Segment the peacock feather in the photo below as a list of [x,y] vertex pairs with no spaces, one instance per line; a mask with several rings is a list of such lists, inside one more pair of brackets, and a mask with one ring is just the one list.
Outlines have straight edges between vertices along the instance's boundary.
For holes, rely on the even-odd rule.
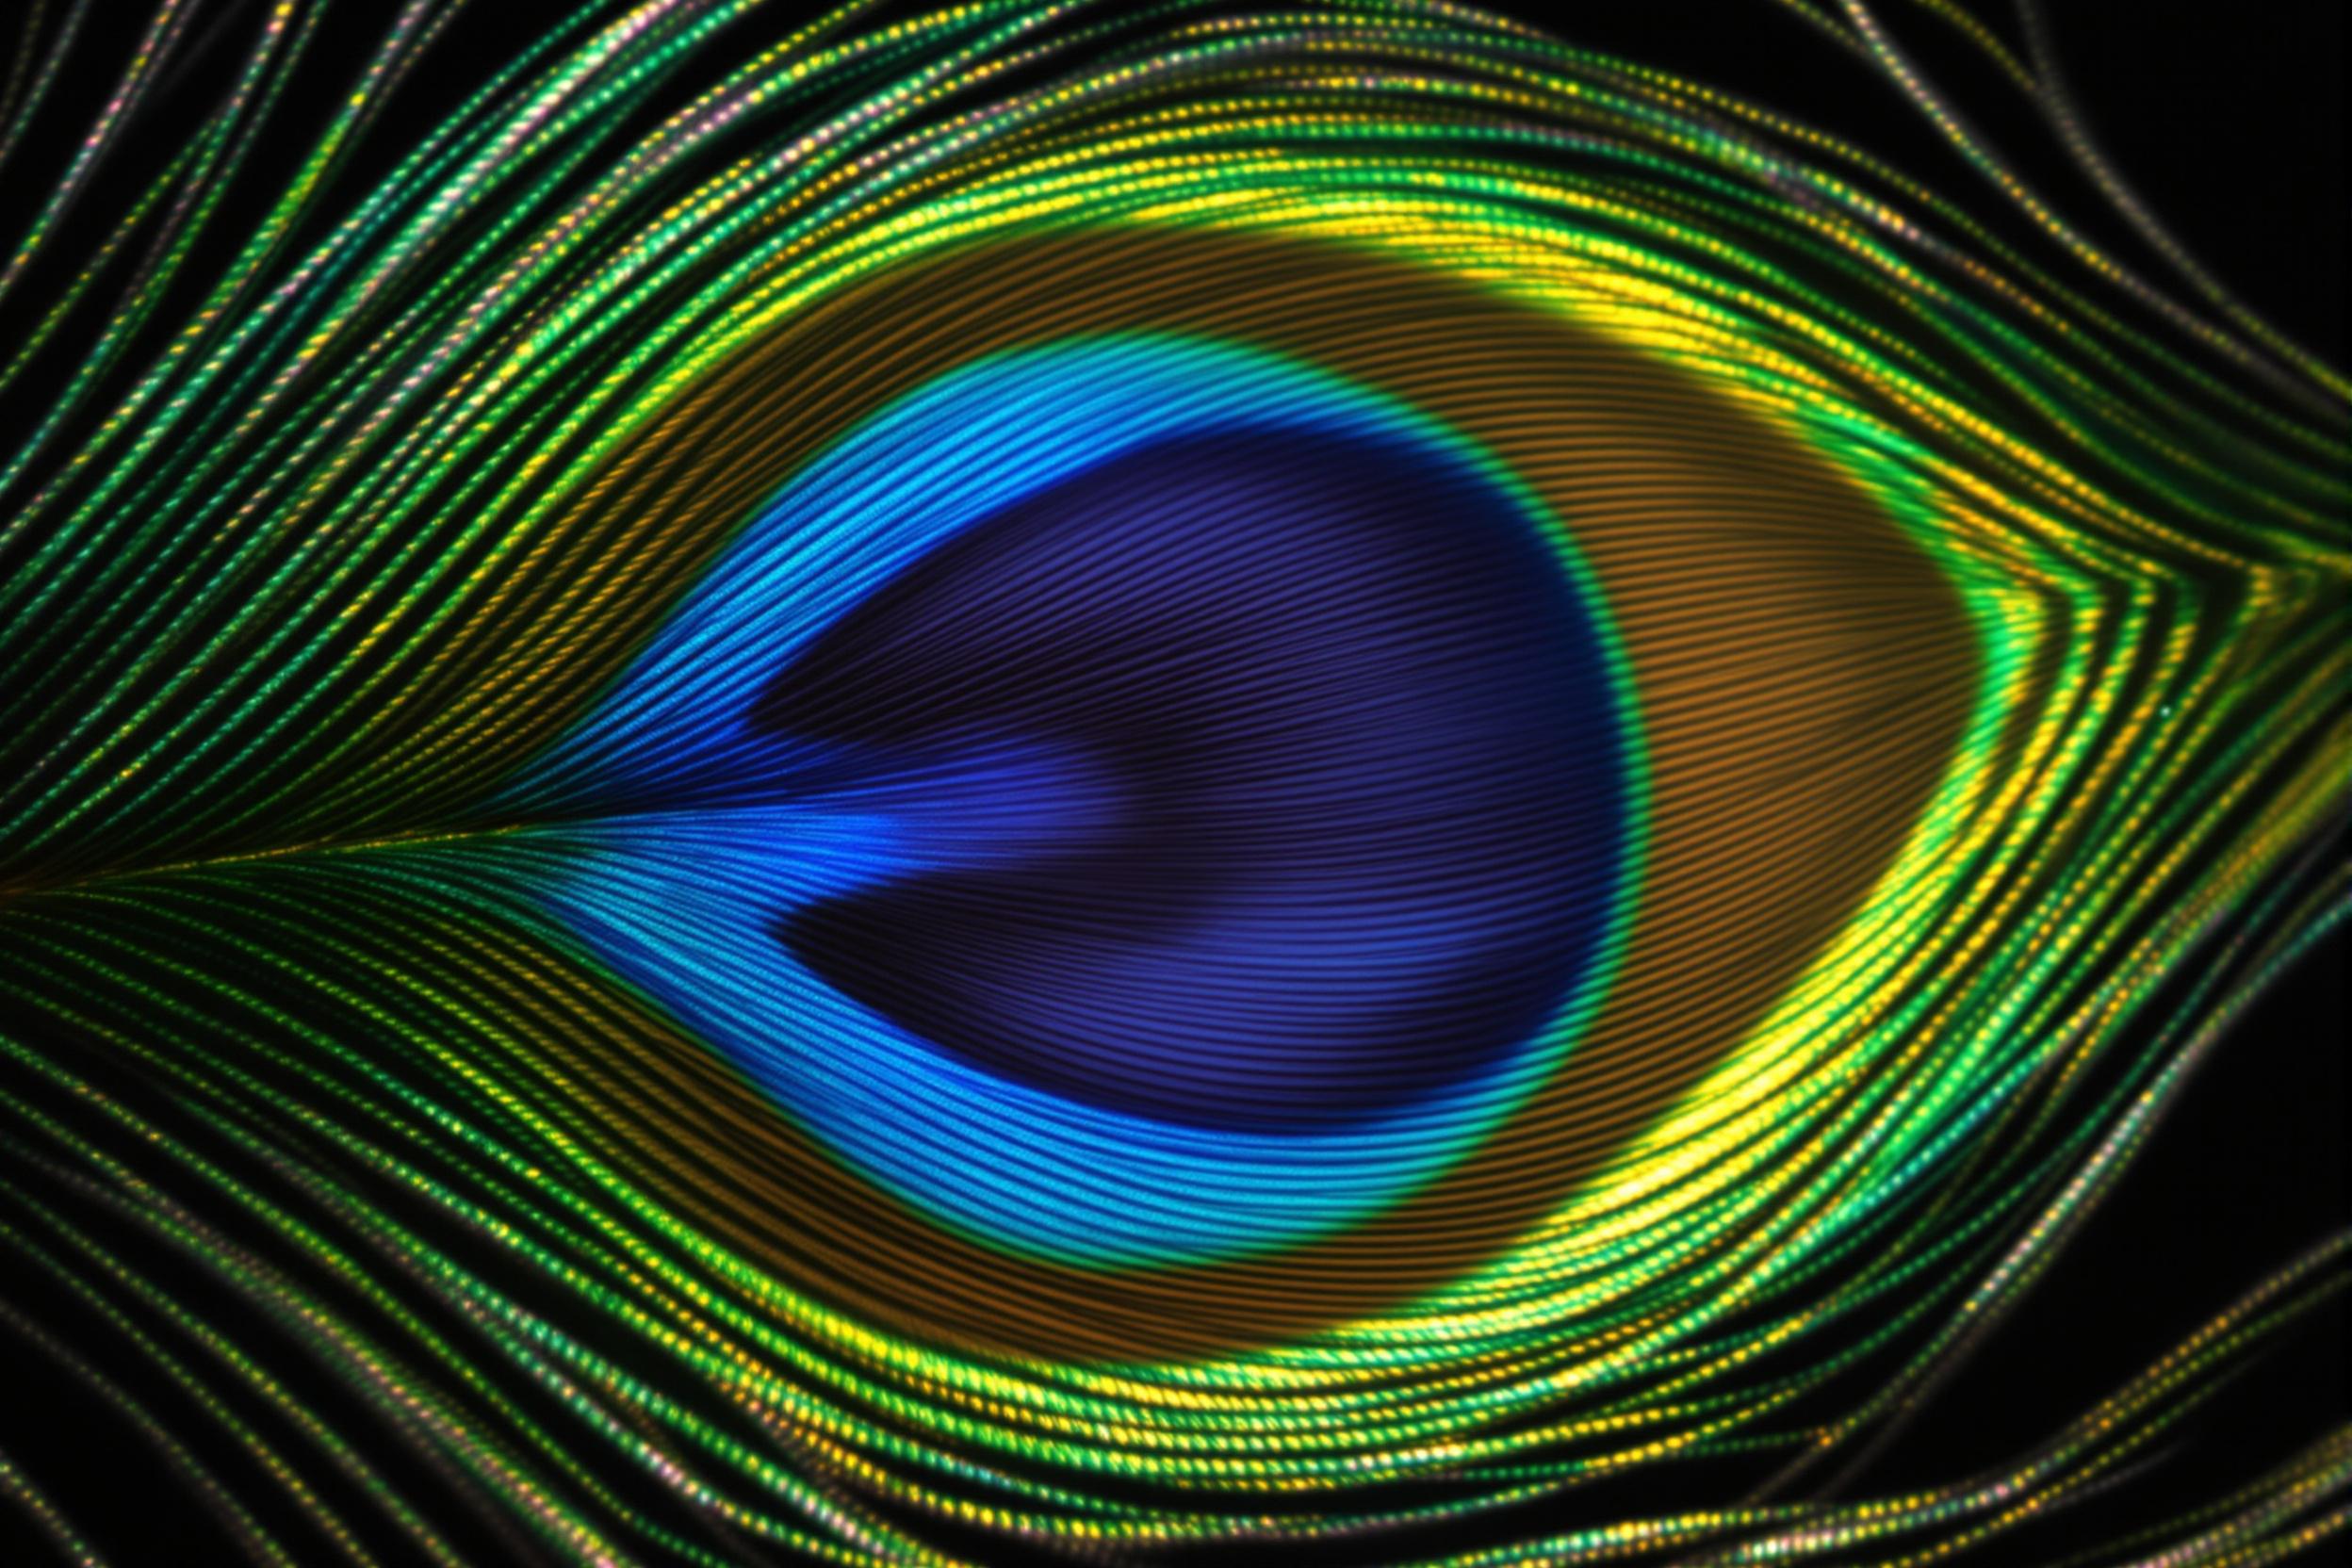
[[111,1423],[129,1457],[95,1479],[14,1433],[0,1480],[33,1549],[120,1561],[127,1515],[163,1510],[191,1562],[871,1562],[1302,1555],[1331,1561],[2004,1561],[2017,1527],[2116,1487],[2144,1525],[2115,1560],[2268,1562],[2344,1525],[2352,1426],[2148,1478],[2201,1402],[2352,1278],[2342,1234],[2255,1282],[2180,1280],[2208,1325],[2002,1468],[1888,1490],[1864,1467],[2030,1292],[2262,986],[2352,910],[2352,866],[2329,834],[2352,792],[2345,381],[2202,275],[2097,159],[2129,245],[2050,202],[1920,63],[1932,45],[2077,132],[2045,59],[1953,5],[1724,7],[1726,28],[1769,19],[1873,90],[1899,90],[1968,178],[1919,176],[1776,106],[1445,0],[1121,6],[966,0],[782,15],[759,0],[598,0],[541,25],[482,4],[69,0],[20,9],[0,130],[10,232],[0,298],[0,1290],[5,1355]]

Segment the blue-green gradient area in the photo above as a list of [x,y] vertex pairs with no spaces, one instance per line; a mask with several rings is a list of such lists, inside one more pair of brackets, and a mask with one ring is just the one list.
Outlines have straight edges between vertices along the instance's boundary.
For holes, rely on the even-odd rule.
[[1303,364],[1236,346],[1168,336],[1079,340],[988,358],[900,399],[807,466],[742,531],[595,710],[507,792],[506,805],[569,819],[580,853],[544,892],[545,906],[602,959],[713,1046],[839,1156],[937,1218],[996,1245],[1092,1266],[1203,1262],[1293,1246],[1378,1213],[1446,1168],[1555,1066],[1603,987],[1631,880],[1630,722],[1603,622],[1555,521],[1468,442],[1400,402]]

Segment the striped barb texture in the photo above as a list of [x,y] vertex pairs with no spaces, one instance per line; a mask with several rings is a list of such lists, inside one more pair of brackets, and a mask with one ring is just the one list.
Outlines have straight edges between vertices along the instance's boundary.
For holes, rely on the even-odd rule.
[[[757,0],[612,0],[542,17],[459,0],[21,6],[0,103],[0,1355],[117,1442],[99,1462],[42,1444],[29,1392],[0,1429],[0,1496],[33,1554],[137,1562],[142,1513],[184,1562],[1350,1561],[2014,1561],[2036,1520],[2093,1498],[2132,1521],[2099,1561],[2270,1562],[2340,1530],[2352,1492],[2352,1427],[2208,1455],[2195,1413],[2352,1279],[2342,1234],[2254,1281],[2179,1280],[2204,1328],[1998,1467],[1894,1487],[1870,1467],[2042,1279],[2264,986],[2352,910],[2347,384],[2198,270],[2085,141],[2026,11],[2025,43],[1958,4],[1744,0],[1722,18],[1798,37],[1829,79],[1905,102],[1928,171],[1687,74],[1440,0],[1121,7],[978,0],[787,13]],[[2097,217],[2063,205],[1941,86],[1944,66],[2040,116]]]

